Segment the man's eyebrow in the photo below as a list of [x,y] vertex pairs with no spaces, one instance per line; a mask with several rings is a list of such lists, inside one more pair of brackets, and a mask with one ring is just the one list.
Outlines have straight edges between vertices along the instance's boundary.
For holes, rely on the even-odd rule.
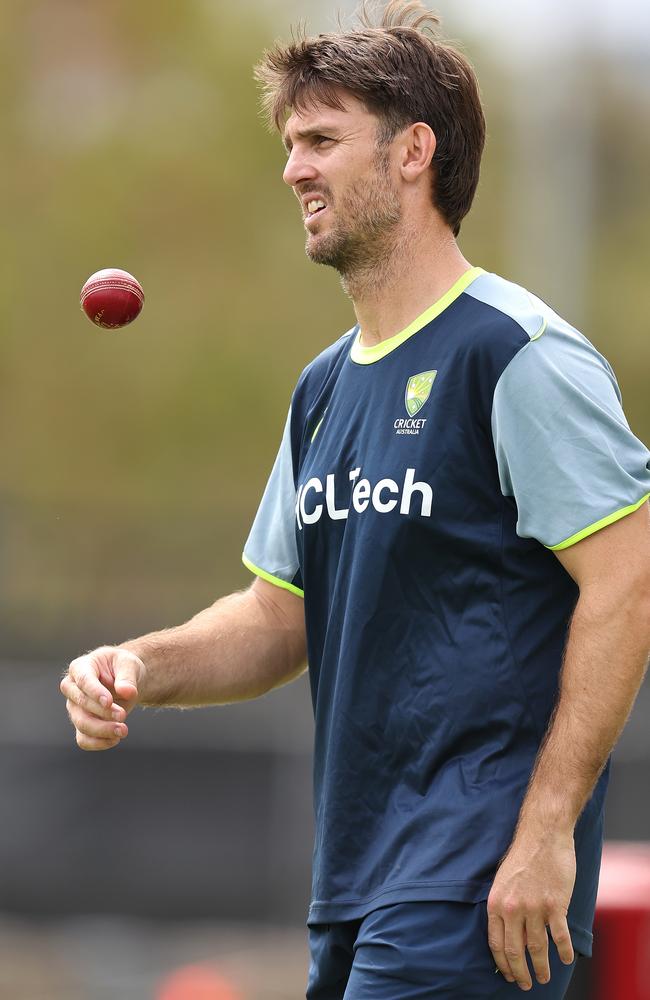
[[[295,138],[308,138],[315,135],[320,135],[324,133],[333,133],[337,131],[337,127],[333,124],[329,124],[323,122],[310,127],[301,129],[296,129],[294,133]],[[282,141],[286,149],[289,150],[294,146],[287,130],[285,130],[282,137]]]

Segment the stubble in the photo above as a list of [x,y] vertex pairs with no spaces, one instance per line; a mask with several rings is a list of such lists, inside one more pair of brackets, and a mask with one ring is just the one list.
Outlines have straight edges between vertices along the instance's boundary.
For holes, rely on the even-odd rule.
[[310,261],[335,268],[338,272],[345,292],[353,298],[361,288],[367,293],[370,287],[383,284],[387,273],[392,271],[400,242],[400,226],[402,211],[398,192],[393,184],[390,173],[388,153],[379,148],[371,174],[356,182],[342,194],[332,207],[336,212],[336,225],[327,233],[308,237],[305,249]]

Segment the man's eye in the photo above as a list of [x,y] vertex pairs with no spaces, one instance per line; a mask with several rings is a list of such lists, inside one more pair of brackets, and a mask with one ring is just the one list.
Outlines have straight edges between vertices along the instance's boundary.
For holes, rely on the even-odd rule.
[[319,146],[323,144],[328,142],[333,141],[330,137],[322,136],[323,135],[314,136],[314,144]]

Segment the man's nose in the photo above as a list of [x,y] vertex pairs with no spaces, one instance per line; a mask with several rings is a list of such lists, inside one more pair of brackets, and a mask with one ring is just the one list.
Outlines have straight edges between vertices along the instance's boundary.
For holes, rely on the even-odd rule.
[[290,153],[283,174],[283,179],[286,184],[294,188],[302,181],[307,181],[312,180],[317,176],[317,172],[310,160],[309,155],[304,152],[300,152],[295,146]]

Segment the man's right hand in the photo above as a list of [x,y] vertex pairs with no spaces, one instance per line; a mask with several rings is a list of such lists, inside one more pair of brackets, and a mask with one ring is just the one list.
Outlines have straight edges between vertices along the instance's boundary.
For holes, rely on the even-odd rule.
[[60,689],[66,700],[67,712],[76,731],[76,742],[81,749],[93,751],[111,749],[129,734],[125,719],[138,702],[138,691],[145,669],[142,659],[124,648],[104,646],[73,660],[60,684]]

